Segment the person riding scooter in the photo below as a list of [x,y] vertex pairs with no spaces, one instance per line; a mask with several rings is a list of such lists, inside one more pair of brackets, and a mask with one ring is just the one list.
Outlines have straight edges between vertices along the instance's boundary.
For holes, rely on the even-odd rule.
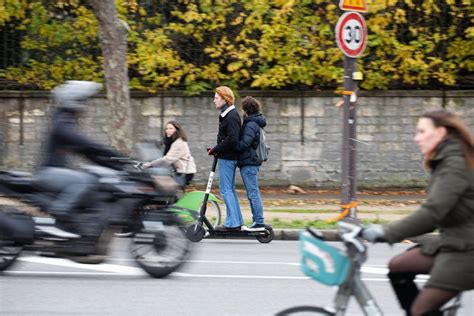
[[46,145],[39,171],[36,176],[37,185],[43,189],[58,195],[47,212],[56,219],[59,236],[63,233],[72,233],[87,237],[97,238],[100,234],[104,224],[103,219],[85,223],[78,219],[78,208],[89,199],[97,183],[97,177],[92,174],[83,171],[70,169],[69,160],[73,154],[80,155],[102,166],[117,169],[110,157],[125,157],[116,151],[93,141],[82,133],[76,121],[80,114],[85,111],[86,107],[85,101],[94,95],[101,89],[102,85],[98,83],[85,81],[68,81],[52,90],[52,95],[56,106],[53,113],[46,141]]

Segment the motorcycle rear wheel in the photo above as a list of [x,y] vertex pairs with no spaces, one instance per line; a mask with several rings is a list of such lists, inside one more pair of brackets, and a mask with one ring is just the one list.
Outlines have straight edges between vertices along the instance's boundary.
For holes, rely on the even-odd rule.
[[138,231],[133,238],[131,246],[131,253],[140,267],[151,276],[157,278],[165,277],[182,266],[190,254],[190,243],[182,229],[182,224],[180,220],[173,215],[165,215],[164,219],[157,215],[143,219],[143,228]]
[[5,243],[4,241],[0,240],[0,271],[3,271],[7,269],[17,258],[20,254],[23,248],[19,246],[12,246]]

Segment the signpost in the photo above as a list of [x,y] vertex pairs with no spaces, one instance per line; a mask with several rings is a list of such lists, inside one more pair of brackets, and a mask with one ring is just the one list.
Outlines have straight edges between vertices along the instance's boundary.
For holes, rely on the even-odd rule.
[[341,212],[337,219],[345,217],[356,220],[357,216],[356,184],[356,121],[357,81],[362,79],[361,73],[357,71],[356,57],[360,56],[364,52],[367,41],[367,27],[364,19],[361,14],[352,11],[367,12],[367,7],[364,0],[340,0],[340,8],[343,10],[353,10],[350,12],[346,12],[340,17],[335,30],[337,45],[345,55],[344,60],[344,89],[342,93],[344,100],[343,129],[342,152],[342,173]]
[[348,57],[355,58],[361,55],[364,51],[366,46],[367,38],[367,29],[364,18],[359,13],[353,12],[346,12],[340,17],[336,26],[336,39],[338,46],[344,54]]

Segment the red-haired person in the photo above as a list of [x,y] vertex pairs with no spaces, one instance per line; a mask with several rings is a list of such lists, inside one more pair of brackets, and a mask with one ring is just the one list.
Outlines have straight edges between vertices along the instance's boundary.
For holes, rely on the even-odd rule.
[[214,103],[216,108],[220,111],[219,120],[219,125],[217,139],[217,144],[213,147],[208,149],[208,154],[217,156],[218,160],[219,187],[226,206],[226,218],[224,224],[216,227],[217,230],[227,231],[240,230],[243,223],[243,218],[241,212],[237,194],[235,188],[235,184],[236,170],[239,153],[237,149],[240,136],[241,120],[239,114],[234,105],[235,98],[232,90],[229,87],[221,86],[215,89]]

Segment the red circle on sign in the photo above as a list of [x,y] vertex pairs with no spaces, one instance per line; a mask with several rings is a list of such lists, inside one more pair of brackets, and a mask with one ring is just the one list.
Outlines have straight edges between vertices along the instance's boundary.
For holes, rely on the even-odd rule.
[[357,57],[363,53],[365,49],[367,40],[367,27],[364,18],[359,13],[353,12],[345,12],[339,19],[337,23],[335,32],[336,34],[336,41],[338,46],[345,55],[353,58]]

